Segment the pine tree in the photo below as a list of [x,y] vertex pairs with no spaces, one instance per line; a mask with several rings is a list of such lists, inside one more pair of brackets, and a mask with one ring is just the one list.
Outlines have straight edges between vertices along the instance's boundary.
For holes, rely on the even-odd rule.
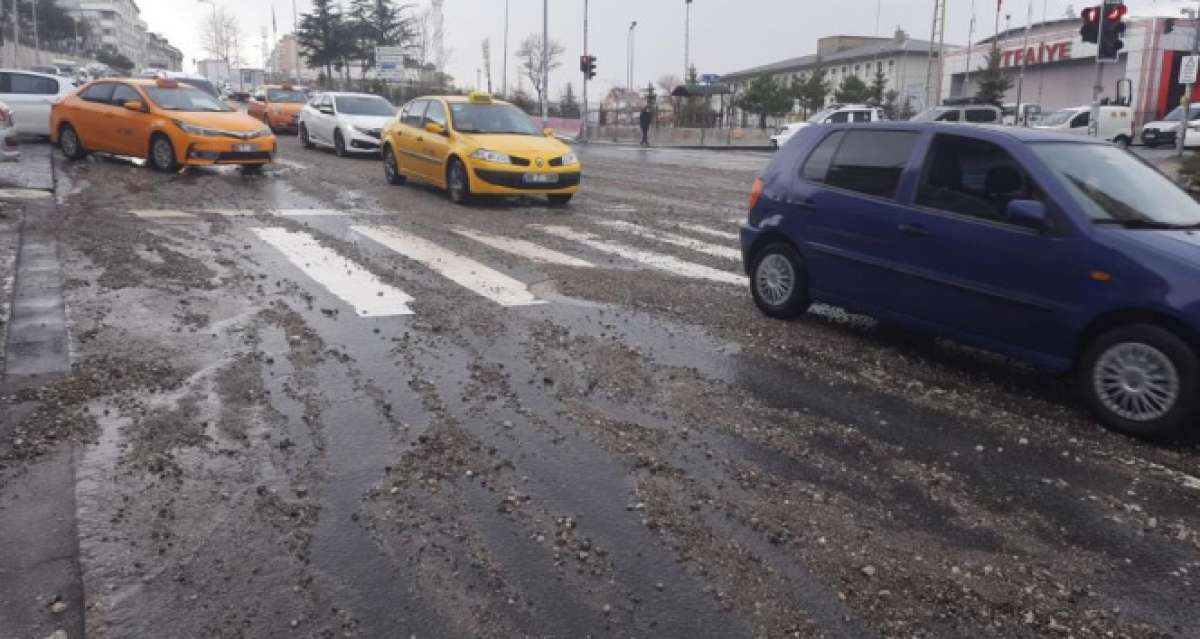
[[876,62],[876,71],[869,88],[871,103],[877,106],[881,106],[884,102],[887,89],[887,79],[882,69],[882,65]]
[[866,101],[870,96],[870,90],[864,82],[856,76],[848,75],[842,81],[835,93],[835,100],[840,103],[861,103]]
[[568,82],[560,99],[559,107],[562,117],[567,118],[576,118],[580,117],[580,105],[576,97],[572,84]]
[[830,85],[826,78],[826,71],[822,68],[816,68],[807,75],[799,86],[797,97],[800,101],[806,116],[815,113],[824,108],[830,89]]
[[980,69],[981,77],[978,84],[976,98],[987,103],[1000,104],[1013,84],[1012,80],[1001,68],[1001,55],[998,47],[994,46],[988,55],[986,66]]
[[302,15],[297,35],[298,44],[310,68],[324,68],[326,79],[332,79],[334,65],[340,67],[348,46],[342,39],[345,34],[345,22],[338,6],[334,5],[332,0],[312,0],[312,11]]
[[789,91],[782,87],[769,75],[763,75],[755,78],[744,93],[737,97],[735,102],[738,107],[759,117],[759,128],[763,129],[767,128],[767,117],[780,115],[789,111],[792,105],[792,99]]

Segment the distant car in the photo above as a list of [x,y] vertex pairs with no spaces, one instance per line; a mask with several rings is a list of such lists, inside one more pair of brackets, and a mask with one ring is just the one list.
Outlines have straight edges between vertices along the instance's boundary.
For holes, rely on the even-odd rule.
[[970,104],[968,105],[947,105],[932,107],[912,117],[909,121],[916,122],[957,122],[969,124],[1002,124],[1003,114],[1000,108],[989,104]]
[[349,153],[378,153],[380,149],[382,128],[396,115],[396,108],[384,98],[370,94],[354,93],[329,93],[315,95],[299,113],[299,136],[304,148],[311,148],[317,145],[334,149],[339,158]]
[[781,147],[793,136],[802,129],[812,124],[859,122],[876,122],[885,120],[882,110],[865,105],[845,105],[835,104],[814,114],[807,121],[792,123],[780,127],[770,139],[772,147],[777,148]]
[[[1129,106],[1102,105],[1100,109],[1100,118],[1098,124],[1098,138],[1107,141],[1112,142],[1122,147],[1128,147],[1133,139],[1133,111]],[[1091,106],[1084,105],[1059,110],[1047,116],[1034,128],[1084,136],[1089,135],[1089,127],[1091,116]]]
[[[1164,145],[1175,145],[1178,130],[1183,112],[1182,105],[1172,110],[1161,120],[1152,121],[1143,125],[1141,133],[1142,141],[1146,146],[1153,148]],[[1189,132],[1185,139],[1186,148],[1200,147],[1200,104],[1191,104],[1189,112],[1188,122]]]
[[90,83],[56,105],[52,114],[53,140],[68,158],[78,161],[92,151],[147,159],[151,167],[164,172],[173,172],[183,165],[235,164],[250,172],[257,171],[272,160],[278,143],[267,127],[196,88],[171,79],[153,79],[102,80]]
[[1058,371],[1074,371],[1086,403],[1108,428],[1138,436],[1159,436],[1196,429],[1200,402],[1200,205],[1172,181],[1131,153],[1094,139],[1033,129],[918,123],[810,127],[775,155],[753,187],[748,218],[740,230],[744,263],[756,304],[768,316],[793,319],[816,301],[836,305]]
[[19,160],[20,156],[18,133],[11,110],[5,103],[0,102],[0,160],[9,162]]
[[409,178],[415,178],[446,189],[455,204],[464,204],[481,195],[508,196],[545,195],[553,206],[566,206],[577,191],[582,175],[579,159],[570,147],[554,137],[551,129],[541,129],[519,108],[483,93],[474,93],[469,96],[429,96],[412,100],[385,127],[382,134],[384,174],[389,183],[399,185]]
[[0,69],[0,100],[8,104],[20,132],[24,134],[50,136],[50,116],[52,106],[74,90],[74,83],[72,79],[55,75],[8,69]]
[[299,113],[309,99],[307,91],[302,87],[296,87],[289,84],[282,85],[268,85],[260,87],[252,94],[246,111],[249,115],[260,120],[275,132],[284,131],[298,132]]

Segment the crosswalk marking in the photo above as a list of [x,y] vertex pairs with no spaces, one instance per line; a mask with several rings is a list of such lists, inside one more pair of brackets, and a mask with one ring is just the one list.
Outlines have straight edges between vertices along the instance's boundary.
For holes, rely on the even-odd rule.
[[612,241],[599,238],[593,234],[577,231],[569,227],[550,225],[530,225],[530,227],[554,236],[577,242],[598,251],[614,255],[686,277],[703,279],[740,286],[745,284],[747,278],[737,274],[682,260],[669,255],[633,248]]
[[337,217],[344,217],[349,214],[345,211],[323,208],[303,209],[289,208],[287,209],[273,209],[269,212],[275,215],[286,217],[316,217],[320,216]]
[[501,236],[489,236],[473,230],[460,227],[451,227],[453,232],[498,250],[529,259],[537,262],[584,268],[590,268],[595,267],[592,263],[539,245],[525,240]]
[[144,219],[168,219],[199,220],[201,215],[210,214],[225,217],[253,217],[259,215],[285,217],[345,217],[349,215],[347,211],[325,208],[285,208],[281,209],[190,209],[186,211],[171,209],[148,209],[130,210],[131,214]]
[[731,241],[735,241],[739,238],[736,233],[715,229],[697,224],[685,223],[678,223],[674,225],[678,228],[696,233]]
[[725,246],[718,245],[667,232],[649,229],[633,223],[619,220],[597,220],[596,223],[602,226],[627,232],[637,236],[646,238],[731,260],[741,261],[741,254],[739,250]]
[[311,235],[301,232],[292,232],[282,228],[258,227],[251,229],[259,238],[279,251],[309,277],[351,306],[360,317],[379,317],[413,314],[408,305],[414,299],[402,291],[383,282],[377,277],[334,251],[323,246]]
[[144,219],[196,219],[195,215],[183,211],[166,209],[162,210],[151,210],[143,209],[141,210],[131,210],[130,213],[137,217]]
[[250,209],[197,209],[197,212],[218,215],[225,217],[252,217],[260,214],[254,210]]
[[461,286],[504,306],[520,306],[546,303],[531,294],[525,284],[505,274],[490,268],[472,259],[460,255],[422,238],[411,235],[397,229],[385,227],[354,225],[352,230],[408,258],[421,263]]

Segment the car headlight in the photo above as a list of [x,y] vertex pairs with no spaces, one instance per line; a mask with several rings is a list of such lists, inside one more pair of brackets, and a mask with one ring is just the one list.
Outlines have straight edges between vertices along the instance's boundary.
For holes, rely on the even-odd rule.
[[257,129],[255,129],[252,133],[254,137],[260,137],[267,136],[273,134],[270,128],[266,126],[262,126]]
[[180,121],[175,121],[175,124],[187,133],[200,136],[218,136],[223,135],[224,132],[217,130],[195,125]]
[[506,154],[485,149],[480,149],[471,154],[472,158],[494,163],[505,164],[511,164],[511,158]]
[[373,136],[375,130],[368,127],[356,126],[357,125],[350,127],[355,131],[360,134],[367,136]]
[[579,163],[578,156],[572,152],[567,154],[562,157],[562,166],[568,166],[575,165]]

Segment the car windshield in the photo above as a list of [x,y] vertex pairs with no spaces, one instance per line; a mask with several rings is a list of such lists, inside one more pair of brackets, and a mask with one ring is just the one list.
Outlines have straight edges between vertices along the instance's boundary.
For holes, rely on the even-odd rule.
[[1074,116],[1081,111],[1071,109],[1061,109],[1043,118],[1039,125],[1044,126],[1058,126],[1066,123]]
[[302,90],[276,89],[269,89],[267,92],[267,101],[277,103],[303,103],[307,102],[308,98],[307,94]]
[[161,109],[172,111],[205,112],[225,112],[233,110],[216,98],[195,88],[182,85],[176,88],[168,88],[153,86],[145,88],[150,100]]
[[[1172,110],[1164,119],[1166,121],[1178,121],[1181,119],[1183,111],[1181,105]],[[1200,118],[1200,105],[1195,105],[1190,107],[1190,115],[1189,120],[1194,120]]]
[[820,111],[815,114],[808,119],[808,123],[819,123],[821,122],[830,115],[838,110],[837,108],[828,108]]
[[219,93],[214,85],[210,82],[206,80],[197,78],[181,78],[177,81],[182,84],[186,84],[196,88],[214,97],[218,97]]
[[335,98],[338,113],[349,115],[380,116],[390,117],[395,114],[395,109],[388,101],[380,97],[368,96],[343,96]]
[[1125,151],[1110,145],[1069,143],[1034,143],[1029,146],[1040,159],[1048,165],[1064,184],[1074,199],[1096,223],[1119,223],[1131,226],[1169,227],[1192,227],[1200,224],[1200,205],[1174,183],[1152,167]]
[[453,103],[450,105],[454,128],[458,131],[467,133],[541,135],[541,131],[534,123],[529,116],[514,106],[506,104],[496,104]]

